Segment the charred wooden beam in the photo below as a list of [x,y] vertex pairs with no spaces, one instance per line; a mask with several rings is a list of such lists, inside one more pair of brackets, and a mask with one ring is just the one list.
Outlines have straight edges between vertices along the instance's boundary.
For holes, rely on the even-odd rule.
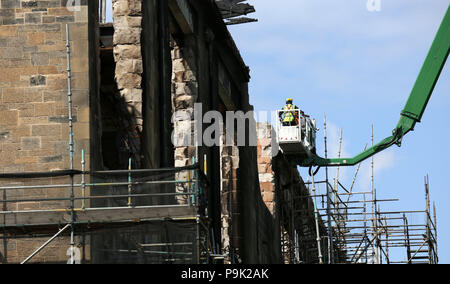
[[256,22],[257,19],[245,17],[241,17],[255,12],[255,7],[247,3],[241,3],[246,1],[244,0],[216,0],[216,3],[221,13],[224,20],[227,25],[232,25],[252,22]]

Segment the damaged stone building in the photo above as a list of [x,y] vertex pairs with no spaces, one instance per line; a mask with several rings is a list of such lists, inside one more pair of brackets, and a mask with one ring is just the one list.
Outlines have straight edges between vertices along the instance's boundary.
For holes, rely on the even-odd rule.
[[[280,156],[272,160],[270,126],[248,122],[247,139],[258,132],[260,138],[257,147],[220,143],[216,145],[178,145],[172,140],[189,132],[196,140],[193,124],[199,123],[202,130],[209,124],[195,121],[194,106],[201,105],[202,114],[212,111],[221,113],[253,110],[249,97],[250,72],[225,25],[256,21],[244,16],[255,9],[244,1],[182,0],[112,0],[112,23],[105,22],[105,1],[32,0],[0,0],[0,145],[1,229],[0,262],[17,264],[27,258],[52,236],[59,232],[49,245],[31,258],[32,263],[65,263],[71,255],[68,251],[69,246],[79,248],[81,263],[161,262],[166,263],[282,263],[286,261],[281,238],[288,233],[282,213],[284,196],[298,187],[308,194],[297,171]],[[132,187],[131,171],[121,179],[100,176],[114,172],[120,174],[130,170],[154,170],[160,180],[170,169],[188,169],[184,171],[173,170],[164,178],[191,181],[196,170],[204,177],[205,191],[202,211],[194,207],[183,186],[159,186],[151,196],[143,186]],[[168,248],[191,241],[182,238],[169,240],[166,233],[173,229],[175,235],[184,236],[183,227],[191,233],[196,230],[187,223],[177,224],[188,211],[199,225],[200,214],[206,219],[205,248],[209,252],[201,257],[198,243],[186,250],[184,260]],[[294,226],[301,228],[302,238],[315,239],[311,201],[306,197],[302,205],[307,212],[305,222]],[[304,261],[312,261],[315,249],[314,242],[308,242]],[[123,184],[100,188],[106,182],[129,183],[123,188]],[[166,256],[156,259],[144,255],[157,252]],[[63,184],[81,185],[71,192]],[[64,225],[68,223],[75,233],[72,238]],[[124,198],[132,191],[143,197]],[[158,251],[146,251],[165,243]],[[120,202],[110,195],[120,193]],[[147,185],[155,181],[145,176]],[[120,255],[120,251],[128,253],[126,257]],[[215,138],[223,142],[223,136]]]

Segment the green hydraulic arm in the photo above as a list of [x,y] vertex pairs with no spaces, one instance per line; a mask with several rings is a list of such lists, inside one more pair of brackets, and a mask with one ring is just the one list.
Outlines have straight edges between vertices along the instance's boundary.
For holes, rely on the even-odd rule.
[[292,162],[303,167],[311,167],[316,166],[320,167],[341,166],[353,166],[360,163],[370,157],[394,145],[398,145],[400,147],[404,136],[415,128],[416,123],[420,122],[437,82],[444,67],[450,51],[450,4],[430,50],[414,86],[404,109],[401,113],[401,117],[399,122],[393,131],[393,135],[385,139],[376,145],[352,158],[325,159],[313,154],[308,158],[302,158],[290,157]]

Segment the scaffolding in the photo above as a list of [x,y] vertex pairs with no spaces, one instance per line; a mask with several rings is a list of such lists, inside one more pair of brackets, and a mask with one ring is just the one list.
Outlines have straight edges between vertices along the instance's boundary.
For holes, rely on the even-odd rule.
[[[70,263],[75,263],[75,236],[90,238],[91,262],[99,263],[209,263],[212,255],[209,221],[205,211],[207,186],[206,178],[196,164],[185,168],[163,169],[150,169],[107,171],[64,171],[44,173],[20,174],[1,174],[0,178],[7,184],[0,187],[2,194],[0,201],[4,206],[0,214],[1,221],[0,229],[1,239],[32,238],[50,236],[52,237],[21,263],[27,263],[57,237],[70,234]],[[54,183],[55,179],[63,179],[67,174],[74,183]],[[27,205],[39,205],[38,209],[30,210]],[[86,242],[80,242],[76,245],[85,248]],[[17,185],[19,183],[36,185]],[[83,157],[82,164],[86,163]],[[7,256],[7,251],[2,253]]]
[[[411,211],[384,211],[380,208],[382,203],[400,201],[396,199],[384,199],[370,198],[374,192],[350,192],[339,184],[341,190],[333,192],[331,203],[331,214],[327,214],[326,205],[319,208],[321,218],[331,217],[332,221],[333,243],[335,247],[335,256],[334,263],[383,264],[438,264],[436,214],[433,204],[433,216],[431,212],[428,177],[425,184],[426,191],[425,195],[426,205],[425,210]],[[322,199],[322,204],[326,204],[327,194],[323,193],[311,197]],[[425,215],[425,223],[413,223],[409,221]],[[331,184],[321,180],[320,184],[331,186]],[[321,235],[320,239],[327,239],[327,235]],[[372,206],[376,208],[373,213],[369,210]],[[306,184],[310,187],[313,183],[309,182]],[[403,249],[403,256],[398,250]]]
[[[328,179],[328,171],[324,180],[315,181],[313,175],[303,184],[307,187],[307,191],[285,193],[281,195],[280,202],[282,225],[282,252],[286,263],[369,264],[435,264],[439,262],[437,247],[437,224],[435,204],[431,205],[428,174],[425,178],[425,210],[409,211],[391,211],[382,209],[386,204],[393,205],[400,199],[382,199],[377,197],[377,191],[374,185],[374,162],[373,157],[371,163],[370,191],[359,192],[354,190],[355,184],[361,165],[357,166],[351,186],[347,188],[340,183],[338,168],[332,182]],[[342,129],[339,140],[339,156],[342,148]],[[373,126],[371,138],[373,144]]]

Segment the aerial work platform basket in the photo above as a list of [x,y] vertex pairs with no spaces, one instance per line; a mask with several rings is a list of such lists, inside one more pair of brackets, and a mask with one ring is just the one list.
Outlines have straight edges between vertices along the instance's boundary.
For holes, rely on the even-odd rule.
[[[317,130],[316,125],[316,121],[308,116],[303,114],[298,108],[294,110],[282,110],[278,111],[277,116],[279,118],[277,124],[277,142],[283,154],[288,155],[305,156],[309,157],[311,154],[316,152],[316,134]],[[291,123],[283,122],[283,117],[287,112],[295,113],[295,121]]]

